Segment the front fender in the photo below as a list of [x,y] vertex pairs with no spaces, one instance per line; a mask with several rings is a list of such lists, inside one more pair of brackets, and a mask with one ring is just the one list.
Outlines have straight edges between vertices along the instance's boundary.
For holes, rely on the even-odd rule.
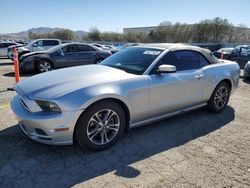
[[107,99],[116,99],[124,103],[127,107],[130,113],[131,121],[138,121],[145,118],[149,112],[149,87],[148,76],[141,76],[140,78],[136,78],[132,79],[119,81],[115,82],[91,86],[79,89],[67,94],[60,97],[62,100],[59,101],[67,108],[64,110],[83,110],[87,108],[94,103],[100,100]]
[[115,94],[109,93],[101,95],[100,95],[90,99],[88,101],[84,101],[86,102],[81,106],[81,110],[85,109],[90,106],[96,102],[97,102],[104,99],[115,99],[120,101],[124,103],[128,108],[129,110],[130,108],[130,106],[128,101],[127,101],[125,97]]
[[85,109],[94,103],[100,100],[111,98],[119,100],[126,104],[129,109],[130,105],[128,99],[127,101],[126,93],[121,91],[122,90],[117,87],[105,86],[106,87],[100,86],[98,87],[90,87],[78,90],[63,96],[58,100],[67,108],[64,110],[83,110]]

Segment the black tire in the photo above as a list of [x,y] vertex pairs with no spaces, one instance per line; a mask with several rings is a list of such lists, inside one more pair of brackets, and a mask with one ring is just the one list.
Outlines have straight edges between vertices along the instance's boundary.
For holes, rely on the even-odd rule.
[[[74,134],[75,138],[75,139],[79,145],[83,148],[84,148],[97,151],[106,149],[114,145],[124,132],[125,128],[126,119],[124,111],[120,105],[115,102],[111,100],[104,100],[106,101],[101,101],[90,106],[80,117],[77,122]],[[105,113],[108,109],[115,113],[114,114],[113,116],[111,115],[108,121],[104,121],[107,122],[111,120],[114,124],[118,124],[114,121],[119,121],[119,128],[117,128],[117,131],[112,130],[101,127],[101,125],[97,124],[96,121],[92,121],[96,116],[94,115],[103,115],[100,113]],[[108,133],[110,133],[109,138],[113,138],[108,142],[106,143],[102,143],[97,144],[99,138],[101,142],[105,140],[106,141],[108,140]],[[88,132],[90,131],[92,126],[96,128],[92,128],[93,132],[93,134]],[[101,116],[99,116],[99,120],[104,118]],[[106,138],[104,135],[104,130],[106,133]],[[90,137],[94,137],[92,139],[92,141]],[[102,136],[103,139],[101,139],[101,134]],[[116,116],[117,114],[118,118]],[[97,134],[95,133],[98,132]],[[97,136],[92,136],[95,135]]]
[[[214,113],[218,113],[223,111],[226,107],[228,103],[230,97],[230,93],[231,91],[229,85],[224,81],[223,81],[219,83],[214,90],[208,102],[207,109],[208,107],[208,110]],[[222,93],[220,97],[220,91],[222,91],[223,95]]]
[[49,60],[45,59],[41,60],[36,64],[36,72],[38,73],[47,72],[53,70],[53,65]]
[[102,58],[98,58],[100,59],[96,59],[95,64],[97,64],[101,63],[104,59]]

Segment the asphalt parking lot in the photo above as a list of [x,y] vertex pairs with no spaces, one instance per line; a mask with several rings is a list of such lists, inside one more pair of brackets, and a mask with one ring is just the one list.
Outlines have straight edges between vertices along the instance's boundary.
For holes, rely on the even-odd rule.
[[[71,186],[80,187],[200,187],[250,187],[250,82],[241,78],[238,90],[233,94],[225,111],[219,114],[212,114],[204,110],[200,110],[135,129],[125,134],[121,140],[112,148],[101,152],[93,152],[85,151],[77,146],[48,146],[33,142],[24,136],[19,129],[13,113],[10,108],[10,100],[15,95],[15,91],[7,91],[7,87],[12,87],[14,83],[13,65],[9,60],[0,59],[0,174],[0,187],[67,187]],[[28,75],[22,75],[21,79],[25,79]]]

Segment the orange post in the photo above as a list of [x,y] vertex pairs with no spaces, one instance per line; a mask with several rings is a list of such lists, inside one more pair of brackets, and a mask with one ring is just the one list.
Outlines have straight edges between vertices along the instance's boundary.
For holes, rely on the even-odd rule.
[[221,52],[221,58],[219,59],[224,59],[223,49]]
[[18,55],[16,47],[13,48],[13,52],[14,66],[15,78],[15,82],[18,83],[20,79],[19,70],[19,66]]

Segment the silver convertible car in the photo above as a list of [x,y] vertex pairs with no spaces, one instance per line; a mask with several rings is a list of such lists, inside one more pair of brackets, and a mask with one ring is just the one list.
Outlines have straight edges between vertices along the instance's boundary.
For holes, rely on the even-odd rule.
[[59,145],[77,143],[82,147],[94,150],[101,150],[112,146],[121,136],[123,132],[131,128],[153,122],[165,118],[199,108],[206,107],[212,112],[218,113],[224,110],[228,102],[230,95],[238,86],[240,71],[238,64],[227,60],[217,60],[209,50],[180,44],[148,44],[126,48],[109,57],[99,64],[67,68],[37,75],[29,78],[16,85],[15,89],[18,95],[12,99],[12,108],[18,120],[21,130],[31,139],[42,143]]

